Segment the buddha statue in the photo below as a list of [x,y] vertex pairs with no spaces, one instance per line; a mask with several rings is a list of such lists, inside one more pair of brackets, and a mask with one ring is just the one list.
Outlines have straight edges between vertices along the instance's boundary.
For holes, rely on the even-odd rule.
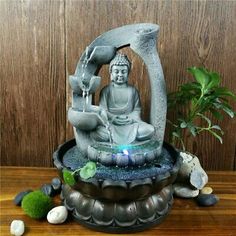
[[103,117],[107,123],[107,127],[102,126],[98,126],[96,130],[91,133],[91,137],[95,140],[101,142],[107,142],[112,139],[113,143],[118,144],[130,144],[136,141],[143,141],[151,139],[154,133],[154,127],[151,125],[141,120],[141,107],[139,93],[136,88],[128,83],[128,78],[131,67],[131,63],[126,55],[121,54],[117,53],[110,63],[109,68],[111,83],[103,88],[100,94],[99,106],[103,111]]

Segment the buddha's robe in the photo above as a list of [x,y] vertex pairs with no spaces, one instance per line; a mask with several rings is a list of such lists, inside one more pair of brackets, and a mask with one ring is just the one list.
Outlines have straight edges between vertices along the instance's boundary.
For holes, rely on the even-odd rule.
[[110,129],[112,133],[112,138],[114,143],[121,144],[128,144],[133,142],[139,135],[141,140],[143,135],[144,140],[151,135],[154,131],[152,126],[142,121],[140,117],[141,112],[141,108],[139,94],[136,88],[132,86],[128,85],[125,87],[116,87],[111,84],[102,89],[100,96],[100,106],[107,111],[108,119],[110,125]]

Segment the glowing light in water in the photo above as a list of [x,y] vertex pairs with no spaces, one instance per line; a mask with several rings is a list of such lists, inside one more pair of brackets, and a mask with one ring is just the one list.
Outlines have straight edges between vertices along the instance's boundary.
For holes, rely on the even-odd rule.
[[123,152],[125,155],[129,155],[129,153],[127,149],[124,149]]

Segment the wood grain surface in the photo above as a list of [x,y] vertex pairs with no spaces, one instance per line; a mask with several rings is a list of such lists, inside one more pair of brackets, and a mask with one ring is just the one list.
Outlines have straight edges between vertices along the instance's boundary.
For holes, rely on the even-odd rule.
[[[209,181],[208,185],[214,189],[214,193],[218,195],[220,200],[215,206],[209,207],[198,207],[193,199],[183,199],[175,198],[173,208],[163,223],[146,231],[134,234],[127,234],[130,235],[166,235],[170,236],[179,235],[179,236],[186,235],[212,235],[224,236],[222,235],[232,236],[236,235],[236,172],[209,172]],[[17,219],[24,220],[26,227],[26,233],[23,235],[59,235],[63,236],[68,235],[109,235],[107,234],[92,231],[78,224],[71,219],[61,225],[51,225],[45,220],[34,220],[25,215],[22,209],[13,204],[13,200],[16,194],[21,191],[29,188],[34,190],[39,188],[43,183],[50,183],[51,179],[57,175],[56,169],[47,168],[31,168],[1,167],[0,193],[0,236],[9,235],[9,227],[12,220]],[[60,198],[54,198],[55,204],[60,205]]]
[[[56,147],[64,141],[73,137],[72,126],[67,122],[66,112],[71,103],[71,92],[68,82],[68,75],[73,74],[77,63],[86,46],[100,34],[113,28],[127,24],[142,22],[152,22],[160,25],[158,48],[165,76],[168,91],[176,90],[179,85],[188,81],[190,77],[186,72],[186,68],[192,66],[204,66],[221,74],[224,86],[236,92],[236,85],[234,76],[236,72],[236,1],[224,0],[131,0],[124,1],[118,0],[70,0],[46,1],[28,0],[24,1],[10,0],[1,0],[0,4],[1,38],[1,112],[1,165],[52,166],[51,156]],[[236,120],[227,118],[219,124],[225,132],[223,145],[219,145],[218,141],[206,134],[194,140],[186,138],[187,150],[198,155],[204,167],[209,170],[236,170]],[[145,65],[130,49],[125,50],[132,61],[133,69],[129,81],[139,89],[141,96],[144,120],[148,121],[149,113],[150,91]],[[109,82],[109,75],[106,65],[99,71],[103,79],[101,87]],[[98,102],[98,93],[95,97],[95,102]],[[236,103],[232,105],[236,110]]]
[[52,166],[51,154],[58,144],[65,140],[65,122],[66,118],[65,107],[66,102],[65,95],[65,68],[64,45],[64,1],[39,1],[35,0],[31,1],[13,1],[0,1],[1,59],[1,143],[1,163],[8,165]]

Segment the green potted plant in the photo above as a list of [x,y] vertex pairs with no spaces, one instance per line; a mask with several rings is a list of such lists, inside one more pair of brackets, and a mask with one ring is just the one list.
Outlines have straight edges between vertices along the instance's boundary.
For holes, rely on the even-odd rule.
[[184,138],[195,137],[200,135],[204,132],[207,132],[212,135],[222,144],[222,138],[223,132],[219,124],[215,124],[212,120],[213,116],[217,120],[222,120],[225,113],[232,118],[235,116],[235,112],[230,104],[230,99],[236,99],[235,94],[228,89],[220,85],[220,76],[217,72],[212,72],[204,68],[190,67],[187,71],[193,76],[194,81],[180,85],[177,91],[168,94],[168,111],[174,112],[175,116],[173,120],[168,119],[167,123],[170,129],[169,136],[169,141],[173,146],[178,147],[183,150],[180,153],[183,159],[183,163],[178,174],[177,183],[174,187],[175,194],[180,197],[194,197],[198,196],[200,190],[205,186],[208,181],[208,178],[206,173],[201,166],[198,158],[190,153],[186,152]]
[[[235,116],[235,112],[228,102],[230,98],[236,99],[235,94],[228,89],[220,85],[220,76],[218,73],[209,71],[204,68],[191,67],[187,70],[192,74],[194,81],[180,85],[177,91],[168,94],[168,111],[174,111],[177,116],[175,121],[167,120],[167,121],[171,128],[170,135],[170,141],[175,147],[179,141],[183,150],[185,150],[184,140],[183,138],[184,132],[187,132],[187,136],[191,136],[195,137],[199,135],[203,132],[207,132],[217,138],[221,144],[223,132],[220,126],[212,122],[211,117],[214,117],[219,120],[223,119],[223,112],[232,118]],[[200,123],[200,120],[205,121]]]

